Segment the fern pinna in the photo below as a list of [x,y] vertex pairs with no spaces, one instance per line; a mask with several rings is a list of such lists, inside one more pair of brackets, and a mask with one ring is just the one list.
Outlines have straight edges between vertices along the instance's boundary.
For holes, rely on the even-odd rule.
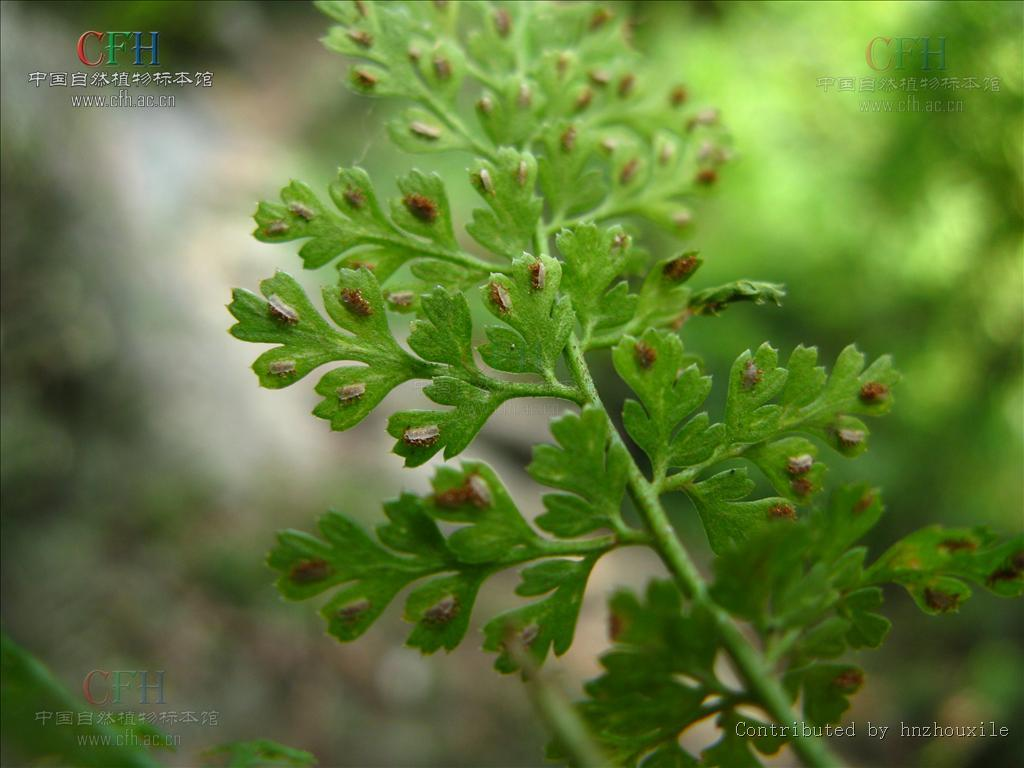
[[[636,243],[646,222],[685,237],[694,200],[713,184],[729,153],[715,110],[693,108],[683,85],[664,82],[627,43],[628,24],[617,11],[578,3],[319,3],[334,22],[323,42],[351,60],[348,84],[364,95],[399,99],[409,107],[386,126],[395,145],[413,153],[459,152],[472,159],[466,177],[447,180],[415,169],[397,180],[399,196],[384,203],[362,168],[342,168],[324,196],[295,180],[257,208],[255,237],[267,243],[303,241],[299,256],[309,270],[336,264],[338,280],[323,290],[322,312],[286,272],[262,282],[259,295],[238,289],[230,306],[238,339],[273,345],[252,366],[265,388],[288,387],[327,363],[346,362],[320,376],[314,413],[340,431],[357,424],[403,381],[423,380],[428,407],[391,414],[386,427],[407,467],[464,452],[498,406],[513,398],[560,398],[571,407],[551,424],[552,442],[536,446],[528,472],[550,490],[533,525],[526,520],[494,471],[484,463],[438,464],[429,495],[405,493],[384,505],[385,520],[372,535],[337,511],[322,516],[316,534],[284,530],[269,558],[283,596],[297,601],[328,593],[322,612],[330,633],[343,642],[358,639],[405,588],[404,618],[413,625],[407,643],[425,653],[456,647],[467,633],[478,589],[494,573],[521,566],[521,607],[488,619],[482,633],[499,672],[529,671],[569,648],[590,571],[600,557],[621,546],[652,547],[669,573],[640,595],[621,590],[610,599],[612,645],[577,709],[597,753],[556,730],[550,754],[578,764],[746,766],[788,744],[806,766],[836,765],[823,740],[792,725],[838,723],[864,675],[841,657],[847,650],[878,647],[890,626],[880,612],[884,583],[902,584],[927,614],[955,612],[974,582],[1001,596],[1018,596],[1024,587],[1024,544],[979,528],[919,530],[871,561],[858,542],[883,514],[878,491],[866,485],[836,488],[823,502],[824,449],[852,458],[868,446],[866,419],[889,411],[898,377],[888,356],[869,362],[853,345],[844,349],[827,374],[814,348],[796,347],[784,359],[768,344],[739,355],[728,377],[724,414],[700,410],[713,383],[679,338],[685,322],[716,316],[734,302],[779,303],[782,286],[746,280],[718,286],[700,286],[700,257],[692,251],[654,257]],[[716,560],[712,577],[702,575],[669,522],[660,497],[685,493],[699,515]],[[633,392],[621,415],[632,450],[609,416],[588,367],[587,352],[610,348],[615,370]],[[481,201],[457,235],[446,187],[469,184]],[[683,750],[678,738],[691,724],[713,717],[720,735],[697,756]],[[405,347],[393,337],[388,315],[414,314]],[[482,343],[474,331],[472,302],[489,312]],[[751,466],[767,479],[775,495],[755,495]],[[626,495],[640,513],[637,527],[621,515]],[[723,681],[718,658],[730,659],[735,674]]]

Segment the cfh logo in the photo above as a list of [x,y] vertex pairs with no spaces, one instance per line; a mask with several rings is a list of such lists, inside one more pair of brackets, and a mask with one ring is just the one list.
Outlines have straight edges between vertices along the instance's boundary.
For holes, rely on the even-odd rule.
[[866,60],[869,67],[876,71],[899,70],[906,68],[908,58],[912,61],[920,56],[920,69],[926,71],[933,69],[944,70],[946,65],[945,58],[945,49],[946,37],[903,37],[895,38],[878,36],[869,42],[866,49]]
[[[77,54],[80,61],[87,66],[114,66],[125,63],[118,61],[118,54],[134,51],[134,65],[139,66],[143,65],[143,51],[148,52],[149,61],[145,63],[150,66],[158,65],[159,32],[123,31],[109,31],[105,32],[87,31],[80,36],[77,45]],[[143,44],[144,35],[148,35],[148,44]],[[104,61],[104,51],[106,56]]]
[[[122,691],[135,689],[139,691],[139,704],[161,704],[166,703],[164,699],[164,671],[130,670],[92,670],[84,677],[82,686],[85,699],[92,705],[117,704],[122,703]],[[149,698],[151,693],[155,695],[154,699]]]

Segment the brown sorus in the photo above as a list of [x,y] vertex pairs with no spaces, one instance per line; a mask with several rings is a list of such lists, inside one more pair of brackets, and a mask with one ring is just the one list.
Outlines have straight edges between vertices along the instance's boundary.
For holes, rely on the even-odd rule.
[[475,506],[482,509],[490,507],[492,503],[492,498],[490,488],[486,481],[479,474],[471,473],[466,479],[465,486],[467,490],[468,498],[469,502]]
[[792,480],[790,485],[794,493],[798,496],[803,497],[809,495],[814,489],[813,483],[808,479],[804,477],[797,477]]
[[634,347],[634,355],[638,366],[642,369],[646,370],[651,368],[657,359],[657,351],[643,341],[637,341]]
[[412,134],[418,137],[431,141],[437,141],[441,136],[441,129],[435,126],[419,121],[414,121],[409,124],[409,129]]
[[937,589],[930,588],[926,588],[923,594],[924,600],[927,606],[933,610],[944,613],[954,610],[958,607],[959,601],[959,595],[947,593]]
[[624,185],[628,184],[635,176],[639,165],[639,160],[636,158],[632,158],[624,165],[620,172],[619,179],[620,183]]
[[452,72],[450,61],[446,58],[438,56],[433,61],[434,73],[439,80],[446,80],[450,79]]
[[836,433],[839,442],[843,447],[852,448],[863,443],[866,434],[863,430],[847,428],[839,428]]
[[854,669],[848,669],[837,675],[833,680],[833,684],[841,689],[850,691],[859,689],[863,683],[863,674],[860,670]]
[[511,308],[511,300],[509,295],[504,286],[497,282],[491,282],[489,285],[489,297],[491,302],[500,313],[507,314]]
[[668,262],[663,268],[663,274],[668,278],[674,281],[678,282],[690,277],[699,266],[699,260],[695,252],[691,252],[682,255]]
[[342,623],[349,625],[353,624],[357,621],[370,610],[371,604],[367,599],[363,598],[350,603],[338,609],[335,615]]
[[353,70],[353,79],[356,84],[367,89],[372,89],[378,82],[378,78],[370,72],[364,69],[358,69]]
[[490,489],[485,480],[479,474],[471,473],[466,478],[462,485],[439,492],[434,495],[434,502],[437,506],[448,509],[457,508],[469,504],[479,509],[485,509],[491,506],[492,500]]
[[299,319],[299,314],[295,309],[286,303],[276,294],[273,294],[268,297],[268,306],[270,315],[279,321],[292,325],[298,323]]
[[604,25],[613,18],[613,14],[605,8],[598,8],[592,15],[589,26],[591,30],[596,30]]
[[516,179],[520,187],[524,187],[527,181],[528,175],[528,167],[525,160],[521,160],[517,166]]
[[796,511],[791,505],[785,504],[776,504],[769,509],[769,513],[772,518],[779,519],[784,519],[791,520],[796,519]]
[[719,116],[717,110],[711,109],[707,109],[701,111],[687,121],[686,128],[689,132],[699,125],[713,125],[718,122]]
[[268,372],[273,375],[280,376],[290,375],[296,373],[296,361],[292,359],[286,359],[282,360],[276,360],[269,363]]
[[593,96],[593,92],[591,88],[585,87],[580,93],[575,102],[575,108],[577,111],[581,111],[587,108],[591,103]]
[[373,38],[371,34],[364,30],[351,29],[348,33],[349,38],[358,45],[364,48],[368,48],[372,46],[373,42]]
[[336,393],[338,400],[341,405],[349,405],[358,401],[364,394],[366,390],[366,385],[360,381],[337,388]]
[[963,551],[971,551],[977,549],[977,544],[969,539],[948,539],[940,542],[940,547],[950,552]]
[[519,641],[525,646],[529,646],[537,637],[539,633],[539,625],[535,624],[530,624],[525,627],[519,632],[518,637]]
[[387,300],[394,306],[403,308],[411,306],[416,295],[411,291],[396,291],[388,293]]
[[869,491],[864,494],[856,503],[853,508],[853,514],[860,514],[869,508],[875,502],[875,497],[873,493]]
[[327,577],[331,572],[331,568],[329,564],[326,560],[319,558],[300,560],[290,570],[289,577],[292,582],[298,584],[308,584],[321,581]]
[[755,364],[753,360],[747,360],[740,375],[740,382],[743,389],[750,390],[762,381],[763,373],[759,367]]
[[787,473],[793,476],[797,476],[805,474],[811,469],[814,463],[814,459],[812,455],[807,453],[789,457],[787,460],[786,469]]
[[477,175],[479,185],[483,192],[490,195],[494,195],[495,189],[492,178],[489,172],[486,168],[482,168]]
[[419,193],[412,193],[407,195],[403,198],[403,202],[409,213],[422,222],[427,223],[432,223],[438,218],[438,208],[435,202],[429,198]]
[[343,197],[350,207],[354,209],[360,209],[365,205],[366,199],[364,192],[360,188],[353,186],[348,186],[343,193]]
[[544,290],[546,278],[546,269],[542,261],[538,260],[530,264],[528,268],[530,276],[530,280],[531,290],[538,291]]
[[621,635],[624,628],[624,622],[621,616],[612,611],[609,615],[608,629],[609,639],[613,642],[617,641]]
[[618,92],[619,96],[625,98],[631,93],[635,85],[636,80],[635,75],[631,73],[628,73],[620,79],[618,86]]
[[562,149],[566,152],[572,151],[575,145],[576,137],[576,127],[570,124],[562,133],[560,139]]
[[503,8],[498,8],[494,14],[494,23],[497,33],[503,38],[508,37],[511,29],[511,18],[507,9]]
[[712,168],[706,168],[699,170],[695,178],[696,182],[706,186],[714,184],[717,180],[718,174],[716,170]]
[[532,92],[527,83],[523,81],[520,85],[517,98],[517,104],[524,109],[530,107],[532,100]]
[[459,613],[459,600],[453,595],[447,595],[435,604],[425,611],[422,618],[425,623],[433,625],[442,625],[450,623]]
[[340,293],[340,297],[341,301],[352,314],[362,317],[366,317],[373,314],[373,309],[360,290],[355,288],[343,288]]
[[1003,567],[991,573],[985,581],[990,586],[1002,581],[1011,581],[1021,577],[1021,571],[1012,567]]
[[412,447],[428,447],[434,445],[438,440],[440,436],[440,430],[438,426],[433,424],[415,427],[409,427],[404,430],[402,438],[403,442]]
[[889,389],[886,385],[879,382],[872,381],[864,384],[861,388],[859,393],[859,397],[862,402],[866,404],[875,404],[884,400],[888,397]]
[[288,205],[289,212],[303,219],[308,222],[315,218],[315,212],[308,207],[298,202],[293,202]]

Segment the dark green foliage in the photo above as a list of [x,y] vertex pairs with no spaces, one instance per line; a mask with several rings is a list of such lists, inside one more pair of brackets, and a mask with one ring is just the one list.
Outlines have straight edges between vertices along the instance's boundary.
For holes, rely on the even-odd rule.
[[203,765],[212,768],[308,768],[317,765],[317,760],[311,753],[281,745],[269,740],[255,740],[251,741],[229,743],[209,749],[203,755],[204,760]]
[[[505,652],[506,643],[519,641],[540,664],[552,647],[559,656],[569,648],[589,571],[598,556],[615,546],[611,536],[557,542],[541,537],[522,516],[491,468],[479,462],[464,462],[460,471],[440,466],[433,480],[433,493],[425,498],[406,493],[383,508],[389,522],[378,527],[376,540],[343,515],[332,511],[319,520],[320,538],[297,531],[283,531],[267,562],[279,573],[278,588],[285,597],[300,601],[333,589],[321,612],[332,635],[346,642],[364,634],[402,588],[417,583],[406,599],[404,618],[415,625],[407,642],[425,653],[455,648],[466,634],[479,585],[495,572],[536,560],[542,561],[525,569],[517,593],[525,597],[548,596],[490,620],[486,628],[486,647],[500,653],[496,666],[507,673],[519,667]],[[442,535],[439,522],[459,525],[449,536]],[[588,531],[606,522],[599,517]],[[580,556],[579,560],[553,556]]]
[[[816,510],[801,522],[789,522],[729,550],[718,557],[712,593],[718,605],[753,625],[779,666],[786,687],[793,699],[800,695],[803,721],[814,726],[838,722],[865,678],[855,665],[833,662],[849,648],[878,647],[889,630],[889,621],[875,611],[882,606],[882,592],[875,584],[893,581],[906,584],[924,611],[941,613],[922,596],[930,588],[933,601],[948,600],[941,608],[952,611],[969,594],[962,583],[944,574],[955,574],[986,585],[994,594],[1015,595],[1023,591],[1021,573],[1009,578],[1014,554],[1022,552],[1022,540],[998,541],[987,531],[927,529],[910,536],[865,568],[866,549],[854,545],[878,520],[883,510],[876,491],[863,485],[837,488],[826,508]],[[608,602],[614,645],[601,661],[606,673],[587,687],[588,699],[580,708],[610,756],[632,765],[696,721],[717,714],[729,722],[752,721],[734,708],[745,702],[743,691],[730,691],[715,677],[715,660],[720,649],[714,623],[697,609],[684,610],[679,592],[668,581],[651,584],[645,602],[628,592],[619,592]],[[704,761],[717,760],[724,766],[752,764],[753,755],[727,731],[724,740],[704,753]],[[754,744],[756,750],[768,753],[776,751],[779,740],[771,746]],[[938,589],[948,590],[948,599],[933,596]],[[1006,578],[990,578],[1006,569]],[[693,681],[690,685],[680,682],[680,675]]]

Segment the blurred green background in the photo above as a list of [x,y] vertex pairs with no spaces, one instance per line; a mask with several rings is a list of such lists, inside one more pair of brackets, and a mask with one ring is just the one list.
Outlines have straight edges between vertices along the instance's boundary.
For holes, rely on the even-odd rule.
[[[353,97],[341,84],[345,64],[316,43],[327,22],[307,3],[94,2],[2,4],[2,486],[2,627],[46,663],[75,695],[90,669],[166,670],[167,709],[219,711],[219,726],[177,725],[182,747],[165,762],[193,766],[201,748],[233,739],[264,737],[314,751],[324,766],[539,766],[544,738],[517,680],[498,677],[471,641],[452,655],[423,658],[400,647],[404,629],[395,609],[359,643],[342,647],[326,636],[311,607],[279,602],[262,559],[278,527],[306,527],[331,505],[374,521],[381,501],[403,488],[424,489],[428,471],[402,471],[382,427],[386,413],[420,399],[414,390],[401,392],[356,430],[336,435],[307,413],[317,401],[311,387],[261,391],[248,367],[258,351],[227,337],[229,287],[254,285],[278,266],[298,272],[294,248],[262,246],[248,236],[254,204],[295,176],[323,188],[338,164],[363,163],[379,180],[412,166],[461,173],[469,158],[407,157],[390,149],[381,124],[390,107]],[[693,102],[720,107],[737,152],[713,196],[697,204],[698,224],[686,246],[702,250],[706,284],[746,277],[786,282],[790,294],[782,309],[740,307],[686,327],[684,341],[720,378],[738,353],[767,339],[787,351],[798,342],[818,345],[827,361],[851,340],[872,356],[891,351],[905,375],[893,416],[875,425],[870,453],[854,464],[833,463],[833,480],[861,477],[884,487],[889,512],[871,540],[872,551],[928,522],[1024,529],[1022,178],[1024,7],[1021,3],[839,2],[817,3],[659,2],[616,5],[636,17],[635,42],[672,81],[686,81]],[[896,625],[883,651],[861,655],[870,677],[848,716],[857,721],[959,724],[990,719],[1013,729],[1006,740],[857,739],[836,746],[852,764],[875,766],[1009,766],[1021,757],[1024,714],[1024,620],[1020,607],[979,592],[956,617],[928,618],[894,590],[887,608]],[[212,70],[214,88],[182,90],[176,108],[121,111],[73,109],[65,89],[30,86],[29,72],[80,71],[74,41],[86,29],[159,29],[163,70]],[[820,89],[819,77],[873,77],[863,54],[872,37],[945,37],[948,77],[999,77],[999,90],[956,91],[964,110],[946,114],[861,112],[863,99],[897,97]],[[659,568],[651,557],[621,552],[596,570],[573,650],[551,669],[555,683],[575,692],[605,645],[603,600],[618,583],[640,585]],[[541,403],[505,409],[467,453],[494,463],[529,513],[537,513],[539,493],[521,469],[557,407]],[[511,603],[512,574],[484,592],[476,623]],[[703,539],[683,504],[674,513],[688,542]],[[16,738],[4,733],[3,764],[22,765]],[[598,355],[603,387],[613,401],[624,394]],[[648,243],[660,255],[684,246],[652,231]],[[308,286],[331,276],[301,274]]]

